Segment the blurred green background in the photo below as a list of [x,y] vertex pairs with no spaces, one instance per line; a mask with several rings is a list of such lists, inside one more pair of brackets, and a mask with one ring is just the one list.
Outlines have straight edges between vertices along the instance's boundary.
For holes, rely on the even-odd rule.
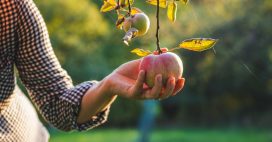
[[[184,75],[186,82],[185,89],[175,97],[159,102],[154,128],[151,137],[151,142],[236,142],[272,142],[272,46],[271,42],[272,30],[272,0],[191,0],[187,6],[178,3],[178,11],[177,20],[174,24],[168,21],[165,8],[161,10],[161,46],[170,48],[175,46],[184,39],[195,37],[207,37],[220,39],[215,48],[216,54],[211,50],[199,53],[178,49],[175,53],[179,54],[184,64]],[[49,31],[51,41],[55,52],[62,65],[72,77],[75,84],[88,80],[100,80],[120,65],[130,60],[137,59],[136,55],[129,53],[134,47],[152,50],[156,49],[155,38],[155,15],[156,7],[147,4],[142,0],[136,0],[134,6],[138,7],[148,14],[151,21],[151,28],[146,36],[133,40],[130,47],[126,47],[121,40],[125,32],[115,29],[115,22],[117,18],[114,12],[104,13],[99,12],[103,0],[36,0],[35,2],[43,15]],[[142,102],[120,98],[112,105],[109,118],[106,124],[87,132],[79,132],[65,133],[57,130],[47,124],[51,137],[51,142],[85,142],[89,141],[100,142],[127,142],[136,141],[139,134],[137,130],[138,123],[142,108]]]

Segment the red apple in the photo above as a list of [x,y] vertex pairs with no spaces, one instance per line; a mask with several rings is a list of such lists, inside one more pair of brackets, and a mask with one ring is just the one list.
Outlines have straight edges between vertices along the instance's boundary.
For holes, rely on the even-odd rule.
[[158,54],[160,55],[151,54],[143,58],[142,59],[139,69],[141,70],[145,70],[146,72],[146,77],[145,82],[149,87],[153,87],[154,86],[155,76],[158,74],[162,74],[162,81],[164,86],[165,86],[169,77],[171,76],[175,77],[176,81],[182,76],[183,70],[183,65],[182,61],[179,56],[171,52],[165,52],[167,53]]

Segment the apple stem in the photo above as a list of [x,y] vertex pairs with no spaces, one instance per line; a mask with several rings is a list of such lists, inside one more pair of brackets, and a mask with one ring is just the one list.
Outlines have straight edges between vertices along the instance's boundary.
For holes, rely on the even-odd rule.
[[131,16],[131,7],[130,0],[127,0],[128,2],[129,16]]
[[159,33],[159,27],[160,29],[159,20],[159,0],[157,0],[157,11],[156,16],[157,22],[156,35],[157,43],[156,41],[157,46],[157,50],[160,55],[162,52],[160,48]]

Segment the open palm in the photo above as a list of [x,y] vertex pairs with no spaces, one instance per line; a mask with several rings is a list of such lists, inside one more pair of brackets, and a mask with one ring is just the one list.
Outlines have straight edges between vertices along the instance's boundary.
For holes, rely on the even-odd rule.
[[119,95],[127,98],[138,99],[164,99],[172,95],[174,95],[182,89],[184,84],[184,78],[181,78],[176,81],[174,77],[169,78],[166,86],[162,86],[162,77],[159,73],[155,78],[154,77],[155,83],[154,87],[151,88],[147,86],[144,82],[145,82],[145,71],[141,70],[139,70],[139,66],[141,61],[141,59],[137,59],[139,60],[134,60],[126,63],[117,68],[109,77],[109,79],[112,85],[112,91]]

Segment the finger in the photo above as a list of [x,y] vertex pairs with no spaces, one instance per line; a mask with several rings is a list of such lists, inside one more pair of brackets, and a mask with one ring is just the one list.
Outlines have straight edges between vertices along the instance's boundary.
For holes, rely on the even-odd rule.
[[139,93],[142,89],[143,91],[143,86],[145,78],[145,71],[144,70],[140,70],[140,71],[137,78],[136,82],[133,88],[133,94],[141,94]]
[[172,96],[174,96],[183,89],[185,82],[185,78],[180,78],[180,80],[179,78],[177,82],[173,93]]
[[124,76],[127,76],[135,80],[137,79],[138,75],[140,70],[138,70],[140,63],[142,59],[141,57],[141,59],[133,60],[123,64],[114,71]]
[[169,79],[167,81],[166,89],[165,90],[160,98],[161,99],[165,99],[169,97],[169,95],[170,97],[173,92],[175,87],[176,82],[175,84],[175,78],[173,77],[169,77]]
[[147,99],[158,99],[159,97],[159,95],[161,91],[163,85],[162,84],[162,76],[163,75],[160,74],[156,75],[155,80],[155,82],[153,88],[145,95]]

